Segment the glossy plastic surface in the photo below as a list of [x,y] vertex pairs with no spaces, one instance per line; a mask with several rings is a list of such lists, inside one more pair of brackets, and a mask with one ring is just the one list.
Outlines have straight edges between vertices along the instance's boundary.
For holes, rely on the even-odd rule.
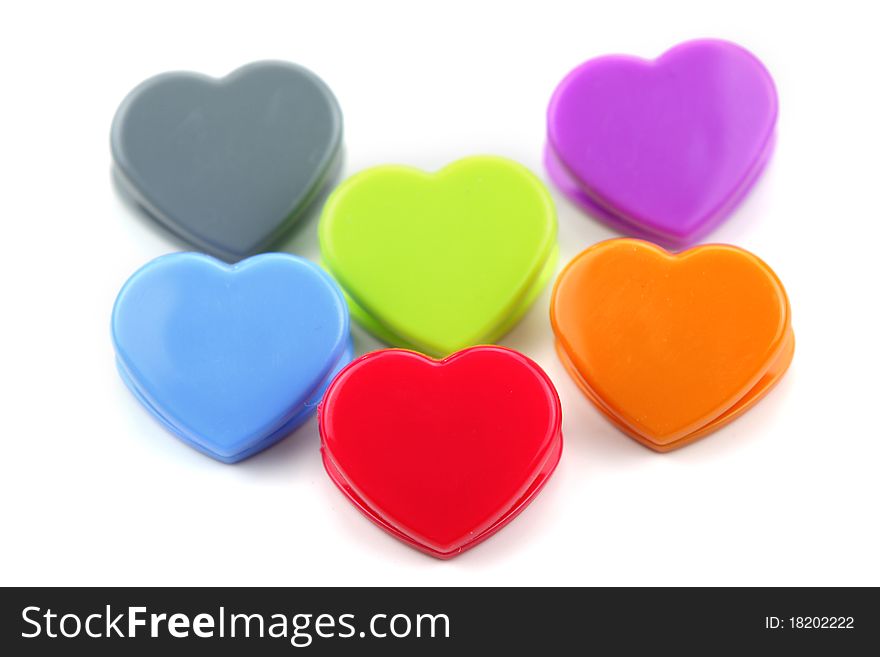
[[277,442],[312,415],[330,379],[351,359],[348,312],[344,299],[336,284],[317,265],[288,254],[258,255],[231,267],[207,255],[182,253],[159,257],[135,273],[122,288],[112,312],[112,335],[119,370],[126,384],[149,411],[181,440],[223,462],[236,462]]
[[667,451],[686,444],[738,417],[766,394],[785,372],[793,356],[794,344],[789,305],[784,288],[772,270],[757,257],[741,249],[725,245],[700,246],[674,256],[653,244],[631,239],[616,239],[593,245],[570,262],[557,279],[551,303],[551,319],[561,360],[590,399],[621,429],[652,449]]
[[147,80],[132,91],[117,110],[111,133],[111,144],[117,176],[126,191],[156,219],[195,246],[231,262],[269,247],[303,214],[322,187],[334,177],[342,139],[342,114],[332,93],[318,77],[302,67],[282,62],[259,62],[243,67],[219,80],[192,73],[166,73]]
[[523,166],[504,158],[481,156],[462,159],[433,174],[402,166],[378,166],[351,177],[334,191],[324,208],[319,229],[323,262],[347,294],[353,317],[382,340],[440,357],[472,345],[495,342],[519,319],[551,277],[557,261],[556,214],[552,200],[543,184]]
[[523,510],[544,485],[558,463],[562,447],[560,402],[552,382],[536,364],[519,353],[498,346],[468,348],[440,362],[410,351],[386,350],[371,353],[352,362],[332,383],[318,411],[325,469],[342,492],[369,518],[396,537],[433,556],[449,559],[494,534]]
[[680,44],[652,62],[629,56],[606,56],[591,60],[574,69],[557,87],[548,109],[548,145],[545,159],[551,178],[568,197],[587,211],[621,231],[671,245],[686,245],[704,236],[729,214],[757,179],[772,150],[777,111],[777,98],[773,81],[766,69],[753,55],[736,44],[715,40],[698,40]]

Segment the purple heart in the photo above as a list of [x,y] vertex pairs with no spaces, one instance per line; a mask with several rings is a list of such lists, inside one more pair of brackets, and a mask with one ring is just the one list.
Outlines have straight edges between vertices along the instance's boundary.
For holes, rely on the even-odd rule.
[[725,218],[756,181],[772,151],[778,102],[772,78],[758,59],[740,46],[720,40],[696,40],[677,45],[652,62],[629,56],[607,56],[591,60],[574,69],[558,86],[549,105],[546,161],[550,177],[567,196],[591,213],[622,231],[672,245],[683,245],[701,238]]

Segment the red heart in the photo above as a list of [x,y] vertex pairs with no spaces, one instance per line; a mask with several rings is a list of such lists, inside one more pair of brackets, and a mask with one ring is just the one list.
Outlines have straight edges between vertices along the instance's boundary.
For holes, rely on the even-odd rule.
[[337,487],[368,517],[394,536],[433,556],[449,559],[494,534],[522,511],[547,481],[559,461],[562,446],[560,401],[551,380],[534,362],[515,351],[493,346],[468,348],[440,361],[410,351],[391,349],[370,353],[350,363],[331,384],[318,411],[324,466]]

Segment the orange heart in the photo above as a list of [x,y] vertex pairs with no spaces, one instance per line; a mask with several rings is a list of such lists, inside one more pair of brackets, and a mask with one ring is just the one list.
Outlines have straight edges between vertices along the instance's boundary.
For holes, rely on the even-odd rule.
[[586,394],[611,421],[639,442],[660,452],[681,447],[715,430],[747,411],[772,388],[787,370],[795,350],[789,303],[781,282],[763,261],[746,251],[729,245],[706,245],[674,255],[649,242],[630,239],[614,239],[596,244],[575,257],[560,274],[552,294],[551,319],[561,360]]

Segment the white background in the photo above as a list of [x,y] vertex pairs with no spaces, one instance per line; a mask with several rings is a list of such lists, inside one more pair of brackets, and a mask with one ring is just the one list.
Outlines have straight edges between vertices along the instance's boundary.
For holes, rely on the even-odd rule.
[[[442,2],[183,3],[145,3],[32,2],[1,9],[0,204],[2,236],[0,533],[0,584],[488,585],[493,584],[880,584],[878,380],[878,201],[880,137],[880,20],[870,4],[757,2]],[[613,52],[653,57],[681,40],[707,36],[736,40],[762,58],[777,82],[781,105],[777,150],[769,168],[747,201],[710,237],[754,251],[776,270],[790,293],[798,349],[792,367],[780,386],[746,416],[701,442],[667,455],[653,453],[618,432],[584,399],[554,356],[545,295],[503,342],[540,362],[558,386],[564,409],[565,454],[553,479],[523,515],[489,541],[451,562],[436,561],[405,546],[364,519],[333,486],[322,468],[314,419],[281,444],[235,467],[213,462],[170,436],[133,398],[116,374],[108,322],[115,295],[128,276],[151,258],[186,247],[123,202],[110,182],[109,126],[117,104],[141,80],[165,70],[189,69],[219,76],[255,59],[288,59],[313,69],[333,88],[344,111],[348,174],[378,163],[402,163],[433,169],[467,154],[490,153],[516,158],[544,177],[540,159],[548,98],[566,71],[590,57]],[[573,209],[557,192],[562,263],[611,232]],[[286,248],[316,258],[316,225],[312,218],[297,231]],[[360,352],[379,346],[357,330]]]

